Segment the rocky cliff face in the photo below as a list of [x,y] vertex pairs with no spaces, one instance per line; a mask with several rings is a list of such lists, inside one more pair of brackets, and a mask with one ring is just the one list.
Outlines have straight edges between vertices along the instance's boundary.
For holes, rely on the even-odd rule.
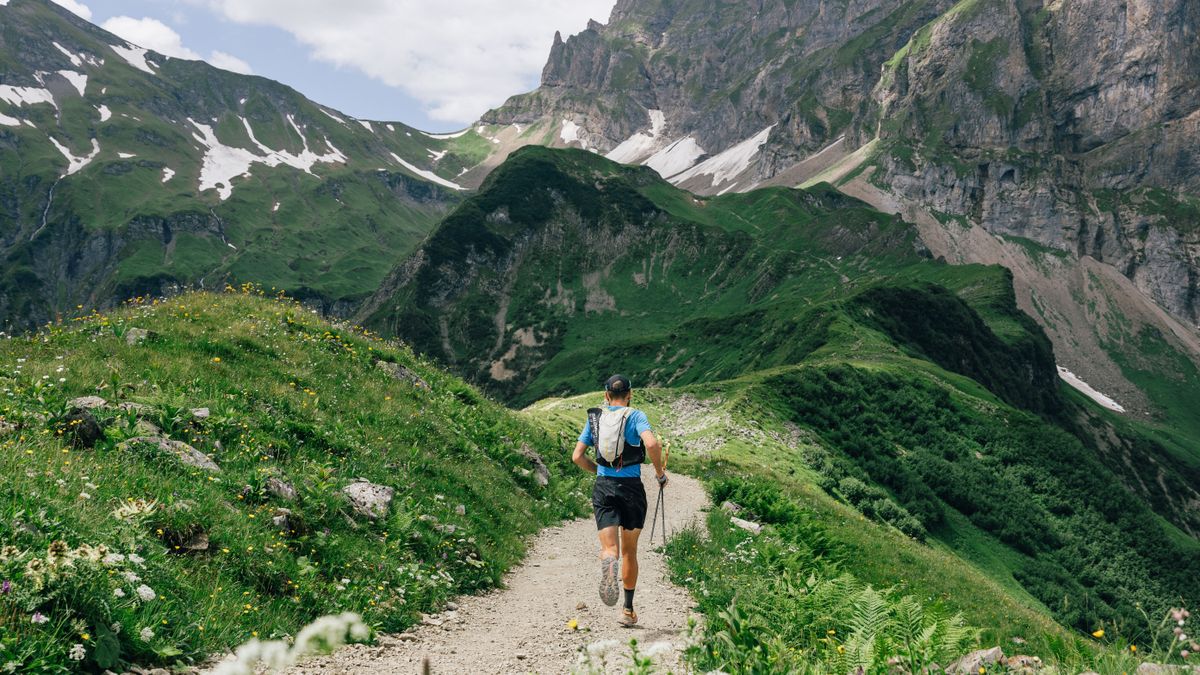
[[1004,264],[1014,271],[1021,306],[1044,325],[1064,363],[1140,410],[1148,406],[1142,387],[1126,377],[1117,362],[1137,357],[1139,335],[1162,334],[1195,363],[1200,363],[1200,175],[1200,6],[1183,0],[960,0],[762,1],[733,3],[715,0],[621,0],[607,22],[566,40],[556,39],[538,91],[515,97],[484,119],[496,124],[542,124],[556,131],[544,143],[591,148],[621,162],[649,165],[673,183],[702,195],[776,185],[793,187],[828,182],[881,208],[917,222],[935,254],[953,261]]
[[1009,2],[967,2],[920,31],[884,68],[877,96],[881,105],[881,173],[873,179],[898,194],[945,212],[966,215],[994,233],[1024,237],[1055,249],[1092,257],[1115,266],[1157,303],[1195,327],[1200,321],[1197,286],[1200,269],[1200,135],[1200,47],[1195,38],[1200,25],[1200,7],[1188,2]]

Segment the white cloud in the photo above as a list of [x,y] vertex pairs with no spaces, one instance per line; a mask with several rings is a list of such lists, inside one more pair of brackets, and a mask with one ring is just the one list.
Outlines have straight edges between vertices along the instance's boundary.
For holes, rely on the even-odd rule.
[[253,74],[253,70],[247,62],[239,58],[224,52],[215,49],[208,60],[210,64],[218,68],[237,73],[248,75]]
[[86,20],[91,20],[92,16],[92,12],[88,6],[76,0],[52,0],[57,4]]
[[[171,57],[190,60],[205,60],[201,55],[185,46],[179,33],[161,21],[147,16],[139,19],[127,16],[117,16],[103,22],[101,27],[134,44]],[[222,51],[214,50],[207,61],[215,67],[241,74],[253,74],[250,65],[242,59]]]
[[147,17],[139,19],[127,16],[117,16],[102,22],[101,27],[138,46],[146,48],[171,57],[192,60],[201,60],[201,55],[183,46],[181,35],[159,20]]
[[312,57],[338,66],[354,68],[388,85],[402,89],[422,102],[433,119],[466,123],[534,83],[546,60],[555,29],[567,35],[582,30],[589,18],[606,20],[615,0],[509,0],[501,4],[491,0],[443,0],[434,4],[425,0],[359,0],[355,2],[329,2],[325,0],[205,0],[226,18],[241,23],[274,26],[287,31],[310,48]]

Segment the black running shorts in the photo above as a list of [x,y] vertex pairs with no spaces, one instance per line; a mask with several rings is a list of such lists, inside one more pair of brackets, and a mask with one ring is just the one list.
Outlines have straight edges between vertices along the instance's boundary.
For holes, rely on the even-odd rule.
[[618,525],[625,530],[643,529],[647,511],[647,497],[640,477],[618,478],[598,476],[594,485],[592,499],[595,518],[598,530]]

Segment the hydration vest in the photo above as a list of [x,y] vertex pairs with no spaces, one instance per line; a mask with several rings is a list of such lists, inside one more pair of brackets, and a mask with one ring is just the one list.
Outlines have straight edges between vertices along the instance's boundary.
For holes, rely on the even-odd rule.
[[640,464],[646,459],[643,444],[629,445],[626,441],[626,425],[633,409],[626,407],[613,409],[605,408],[592,408],[587,411],[588,419],[596,449],[596,463],[602,466],[618,469],[626,465]]

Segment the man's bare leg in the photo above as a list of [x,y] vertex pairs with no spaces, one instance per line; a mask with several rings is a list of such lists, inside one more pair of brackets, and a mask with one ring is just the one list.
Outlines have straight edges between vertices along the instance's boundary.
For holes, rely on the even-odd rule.
[[632,626],[637,624],[637,616],[633,608],[633,598],[637,583],[638,575],[637,544],[642,529],[621,530],[620,535],[621,568],[625,602],[620,622],[625,625]]
[[609,606],[615,605],[619,597],[618,579],[620,575],[619,564],[619,528],[615,526],[609,526],[598,531],[601,548],[600,555],[602,570],[601,568],[600,594],[602,601]]

